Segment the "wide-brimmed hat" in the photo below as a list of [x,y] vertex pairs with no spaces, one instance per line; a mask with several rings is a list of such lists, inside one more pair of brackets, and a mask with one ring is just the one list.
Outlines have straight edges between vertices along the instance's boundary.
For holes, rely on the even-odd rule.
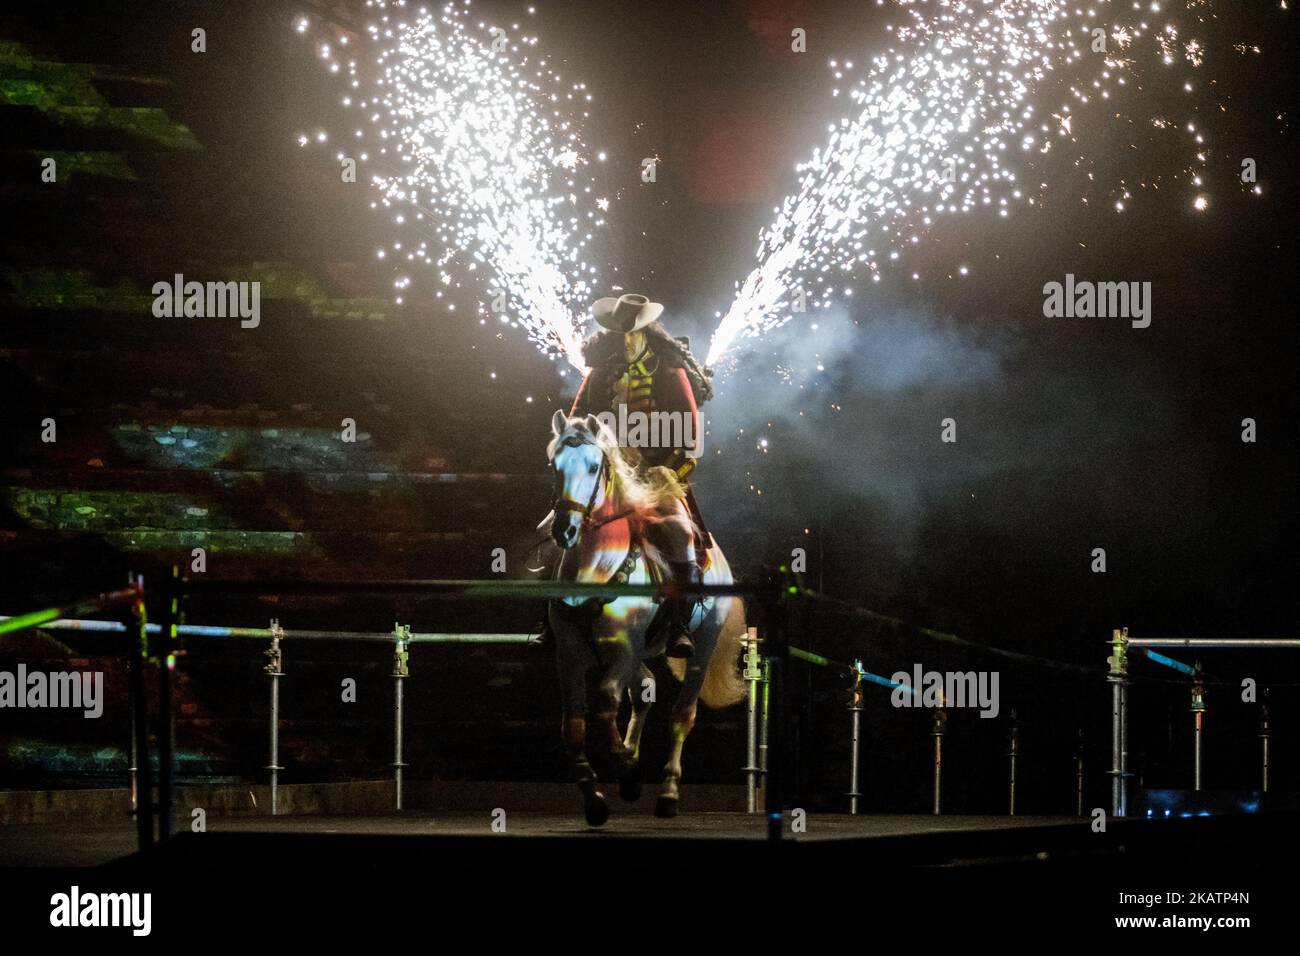
[[618,297],[608,297],[597,300],[592,307],[593,316],[598,324],[608,330],[625,334],[641,329],[653,322],[662,314],[664,306],[659,303],[651,302],[646,296],[638,294],[625,294]]

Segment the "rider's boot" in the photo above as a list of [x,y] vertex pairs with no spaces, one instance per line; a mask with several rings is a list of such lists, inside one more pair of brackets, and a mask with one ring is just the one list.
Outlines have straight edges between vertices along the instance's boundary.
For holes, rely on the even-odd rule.
[[[690,622],[698,597],[694,595],[679,595],[669,600],[669,621],[665,653],[669,657],[687,659],[692,657],[695,649],[690,629]],[[683,585],[698,585],[701,579],[698,565],[694,560],[681,562],[677,561],[668,562],[673,581]]]

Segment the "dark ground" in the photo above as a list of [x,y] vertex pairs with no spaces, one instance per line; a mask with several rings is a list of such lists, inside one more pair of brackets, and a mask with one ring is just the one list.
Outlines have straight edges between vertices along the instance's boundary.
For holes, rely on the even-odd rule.
[[[153,892],[153,937],[178,945],[253,940],[260,929],[291,940],[395,937],[409,941],[434,933],[475,945],[509,943],[556,946],[573,937],[604,947],[628,936],[658,940],[664,933],[703,944],[715,936],[821,951],[834,940],[895,939],[940,946],[969,941],[1050,943],[1115,929],[1115,916],[1250,916],[1253,928],[1282,927],[1294,881],[1285,877],[1298,833],[1295,814],[1157,821],[1114,821],[1103,835],[1071,819],[812,815],[806,836],[774,844],[761,840],[762,818],[733,814],[687,814],[673,821],[626,817],[593,834],[573,816],[512,815],[507,835],[488,833],[486,816],[215,821],[207,834],[182,834],[146,856],[131,856],[101,868],[4,870],[6,927],[26,933],[43,924],[51,892],[141,889]],[[122,829],[12,828],[0,835],[5,854],[28,852],[39,842],[78,842],[88,855],[112,856],[130,847]],[[1178,906],[1120,904],[1119,893],[1186,893]],[[1248,893],[1250,899],[1192,903],[1191,893]],[[1218,929],[1212,943],[1242,942],[1237,929]]]
[[[510,813],[502,838],[514,839],[547,838],[674,841],[691,839],[761,841],[767,837],[762,815],[696,812],[667,821],[647,814],[616,816],[600,829],[588,827],[576,814]],[[491,815],[485,811],[358,818],[349,816],[213,819],[207,834],[312,837],[339,835],[350,837],[483,837],[493,835]],[[0,856],[10,866],[98,866],[126,859],[137,850],[135,824],[128,820],[118,824],[17,824],[0,829]],[[974,834],[1031,828],[1043,831],[1034,835],[1047,840],[1049,830],[1086,831],[1086,824],[1072,817],[1029,817],[881,815],[855,817],[826,814],[811,818],[805,833],[790,836],[797,842],[874,839],[951,833]]]

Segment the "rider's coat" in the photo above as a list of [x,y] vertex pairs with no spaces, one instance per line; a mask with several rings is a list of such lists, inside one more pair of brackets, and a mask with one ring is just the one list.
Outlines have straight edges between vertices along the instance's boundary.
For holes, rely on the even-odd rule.
[[[659,328],[653,333],[656,323],[647,329],[647,349],[632,362],[628,361],[623,348],[623,335],[616,333],[601,333],[592,338],[583,349],[590,368],[573,403],[570,416],[617,412],[619,405],[626,404],[629,412],[674,412],[689,416],[692,423],[690,435],[700,436],[700,419],[695,392],[687,369],[695,364],[684,346]],[[642,462],[647,466],[666,465],[682,479],[693,469],[696,460],[686,454],[687,447],[649,447],[637,449]]]

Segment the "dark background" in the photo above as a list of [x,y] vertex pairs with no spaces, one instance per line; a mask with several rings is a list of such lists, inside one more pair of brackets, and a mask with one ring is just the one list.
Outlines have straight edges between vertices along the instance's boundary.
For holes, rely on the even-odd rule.
[[[372,254],[385,233],[364,184],[342,185],[326,154],[297,147],[298,133],[339,122],[338,88],[291,25],[303,13],[338,30],[366,22],[360,3],[103,4],[93,16],[54,3],[0,18],[4,304],[0,360],[0,556],[5,614],[117,584],[129,568],[151,575],[203,545],[212,576],[483,577],[495,546],[517,555],[546,509],[545,426],[575,385],[517,335],[492,336],[415,290],[399,310],[388,299],[392,275]],[[792,324],[720,373],[697,487],[707,518],[737,568],[749,571],[807,549],[809,585],[921,626],[1101,670],[1112,628],[1159,636],[1295,636],[1296,445],[1293,15],[1264,5],[1225,5],[1205,28],[1206,213],[1173,178],[1186,151],[1122,122],[1081,130],[1094,167],[1078,168],[1067,150],[1037,171],[1051,184],[1038,208],[939,224],[910,260],[809,330]],[[541,40],[597,93],[587,141],[609,151],[608,190],[620,194],[598,259],[606,279],[667,303],[667,325],[705,351],[714,319],[752,263],[755,238],[832,116],[826,59],[878,50],[886,14],[867,4],[736,2],[538,4]],[[827,620],[803,630],[801,642],[876,670],[1001,668],[1003,719],[954,715],[948,760],[954,808],[1000,808],[1007,711],[1020,712],[1028,808],[1072,810],[1075,732],[1086,729],[1091,771],[1105,762],[1107,691],[1099,676],[1022,668],[936,644],[905,628]],[[562,779],[549,661],[524,649],[419,650],[413,660],[411,733],[415,777]],[[291,652],[285,704],[289,780],[374,776],[388,759],[386,655],[344,646]],[[182,768],[196,777],[255,776],[264,760],[264,690],[255,647],[201,645],[183,666]],[[1211,689],[1208,785],[1245,789],[1256,782],[1255,709],[1236,702],[1241,675],[1274,685],[1275,786],[1295,788],[1297,720],[1293,657],[1207,655],[1206,668],[1230,685]],[[195,623],[388,628],[395,619],[425,630],[527,629],[536,608],[316,602],[191,606]],[[99,782],[120,777],[121,719],[53,727],[4,715],[7,785]],[[868,712],[869,803],[888,810],[925,806],[928,714],[891,711],[880,693]],[[154,320],[147,289],[174,274],[263,280],[262,328]],[[810,801],[837,802],[847,748],[842,679],[803,671],[802,768]],[[1135,689],[1137,765],[1150,785],[1188,784],[1187,689],[1177,682]],[[1154,322],[1044,320],[1041,285],[1064,277],[1153,282]],[[688,750],[687,779],[739,781],[741,713],[705,716]],[[15,657],[87,660],[103,643],[28,635],[5,647]],[[1155,182],[1114,215],[1101,182]],[[362,702],[346,711],[331,688],[345,675],[364,678]],[[1264,196],[1249,196],[1235,180],[1243,156],[1257,159]],[[333,436],[342,417],[356,417],[366,440],[342,447]],[[57,186],[39,182],[39,157],[66,154]],[[1155,81],[1133,93],[1136,117],[1164,93]],[[649,762],[663,759],[663,707],[650,731]],[[638,182],[641,156],[662,157],[655,185]],[[788,52],[792,27],[808,29],[809,54]],[[207,29],[208,53],[189,52],[192,27]],[[57,418],[58,444],[38,441],[44,417]],[[944,417],[958,420],[958,443],[938,441]],[[1090,572],[1092,548],[1107,549],[1107,573]],[[1240,441],[1244,417],[1258,422],[1258,442]],[[1236,41],[1261,44],[1261,55],[1231,53]]]

